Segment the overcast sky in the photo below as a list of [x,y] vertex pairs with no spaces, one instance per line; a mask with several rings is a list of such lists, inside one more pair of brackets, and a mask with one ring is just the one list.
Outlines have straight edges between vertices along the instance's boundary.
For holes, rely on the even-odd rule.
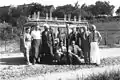
[[[93,4],[97,1],[99,1],[97,0],[0,0],[0,6],[9,5],[11,4],[14,5],[24,4],[25,2],[25,4],[33,2],[38,2],[44,5],[54,5],[55,7],[61,5],[69,4],[73,4],[78,1],[80,5],[84,3],[89,4],[87,5],[92,4]],[[99,0],[100,1],[109,1],[110,3],[111,4],[112,4],[118,7],[120,5],[119,0]]]
[[[0,0],[0,6],[14,5],[18,5],[26,3],[24,4],[27,4],[33,2],[37,2],[42,4],[43,5],[54,5],[56,7],[57,6],[61,6],[67,4],[72,4],[73,5],[78,1],[81,6],[83,3],[84,3],[88,5],[93,4],[97,1],[99,1],[97,0]],[[120,1],[119,3],[120,0],[99,0],[100,1],[109,1],[110,3],[111,4],[115,6],[115,10],[116,9],[120,6]]]

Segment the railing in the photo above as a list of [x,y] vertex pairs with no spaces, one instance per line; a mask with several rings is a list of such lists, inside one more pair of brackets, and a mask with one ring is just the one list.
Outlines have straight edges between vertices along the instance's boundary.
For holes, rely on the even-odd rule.
[[[40,12],[36,12],[38,13],[35,13],[31,16],[28,17],[28,21],[31,21],[29,22],[33,21],[37,22],[44,21],[50,21],[63,22],[63,23],[66,22],[81,23],[84,22],[89,22],[86,20],[81,20],[81,16],[78,16],[78,20],[76,16],[75,15],[73,19],[72,20],[70,14],[68,15],[64,14],[64,18],[62,18],[52,17],[52,13],[50,16],[51,17],[48,17],[48,13],[46,13],[46,17],[42,17],[40,16]],[[68,16],[68,17],[67,18],[67,16]]]

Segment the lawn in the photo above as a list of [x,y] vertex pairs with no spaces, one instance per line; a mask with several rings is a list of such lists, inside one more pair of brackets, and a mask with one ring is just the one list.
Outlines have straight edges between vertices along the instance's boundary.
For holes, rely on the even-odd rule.
[[[73,71],[78,69],[93,68],[97,67],[98,66],[92,65],[49,65],[43,64],[39,64],[34,66],[22,65],[10,65],[2,67],[0,67],[0,72],[1,70],[0,75],[0,80],[14,80],[18,79],[16,80],[21,80],[25,78],[30,77],[37,76],[50,73],[59,72],[63,72],[70,71],[74,70]],[[112,58],[105,58],[101,60],[101,65],[99,67],[102,67],[112,65],[116,65],[120,64],[120,57],[116,57]]]
[[98,31],[100,31],[101,35],[102,35],[103,39],[101,43],[101,44],[105,44],[105,38],[106,40],[108,45],[112,45],[118,43],[120,43],[120,22],[102,22],[104,23],[100,22],[102,23],[95,23],[96,26]]

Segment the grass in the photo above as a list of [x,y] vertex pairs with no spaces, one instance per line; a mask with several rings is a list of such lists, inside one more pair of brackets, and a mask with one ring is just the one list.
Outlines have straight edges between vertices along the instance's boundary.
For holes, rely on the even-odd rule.
[[[10,40],[10,41],[7,41],[7,43],[6,43],[6,47],[5,47],[5,42],[0,40],[0,53],[12,52],[13,51],[19,50],[19,40]],[[5,49],[6,48],[6,49]],[[6,51],[5,51],[6,50]]]
[[[45,65],[41,64],[37,66],[29,66],[25,65],[27,66],[16,65],[18,66],[10,65],[3,68],[0,68],[0,80],[17,80],[15,79],[19,80],[23,78],[34,76],[36,76],[48,73],[59,72],[63,72],[71,70],[74,70],[86,68],[93,68],[97,66],[94,65]],[[105,71],[105,73],[97,75],[94,74],[92,75],[88,78],[85,80],[119,80],[120,78],[120,71],[113,71],[109,73],[106,73]],[[120,29],[119,25],[120,27],[120,24],[117,22],[112,22],[108,23],[96,23],[95,25],[97,26],[98,30],[101,29],[106,29],[104,30],[111,29]],[[120,57],[117,57],[113,58],[105,58],[101,60],[101,66],[99,67],[103,67],[107,65],[116,65],[120,64]],[[117,32],[115,31],[112,32],[108,31],[107,32],[108,38],[107,36],[108,43],[112,44],[111,43],[111,41],[113,41],[112,43],[114,43],[114,40],[117,38],[114,36],[119,36],[119,33],[120,31]],[[10,50],[15,49],[16,48],[16,44],[13,45],[13,43],[11,48],[10,46],[10,49],[7,50]],[[102,35],[104,37],[105,37],[105,33],[104,35],[105,31]],[[11,44],[7,44],[10,45],[11,45]],[[1,42],[0,44],[2,44]],[[77,80],[79,80],[78,78]]]
[[109,72],[104,71],[106,72],[102,73],[100,73],[96,75],[97,74],[93,74],[88,77],[85,79],[83,80],[120,80],[120,70],[113,70]]
[[110,45],[117,43],[119,43],[120,37],[120,23],[118,22],[102,22],[104,23],[100,22],[102,23],[95,23],[96,26],[98,31],[100,31],[101,35],[102,35],[103,39],[101,43],[101,44],[105,44],[105,42],[104,38],[108,38],[105,40],[107,40],[107,44]]
[[[21,80],[25,78],[30,77],[37,76],[49,73],[60,72],[64,72],[68,71],[73,70],[73,71],[78,69],[93,68],[97,67],[98,66],[92,65],[52,65],[40,64],[35,66],[21,65],[9,65],[2,68],[0,68],[0,78],[1,78],[0,80],[14,80],[18,79],[16,80]],[[101,65],[99,67],[102,67],[112,65],[119,65],[120,63],[120,57],[117,57],[113,58],[105,58],[101,60]]]

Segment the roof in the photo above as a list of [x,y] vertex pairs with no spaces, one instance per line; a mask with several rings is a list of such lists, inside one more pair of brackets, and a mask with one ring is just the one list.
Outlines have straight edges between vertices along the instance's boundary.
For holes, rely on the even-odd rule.
[[49,26],[54,27],[64,27],[62,28],[66,27],[66,24],[70,24],[69,28],[70,26],[70,28],[77,27],[83,27],[88,26],[88,23],[86,22],[79,22],[69,21],[63,22],[65,21],[30,21],[26,23],[25,22],[24,27],[25,27],[39,25],[40,27],[44,27],[43,26],[46,22]]

